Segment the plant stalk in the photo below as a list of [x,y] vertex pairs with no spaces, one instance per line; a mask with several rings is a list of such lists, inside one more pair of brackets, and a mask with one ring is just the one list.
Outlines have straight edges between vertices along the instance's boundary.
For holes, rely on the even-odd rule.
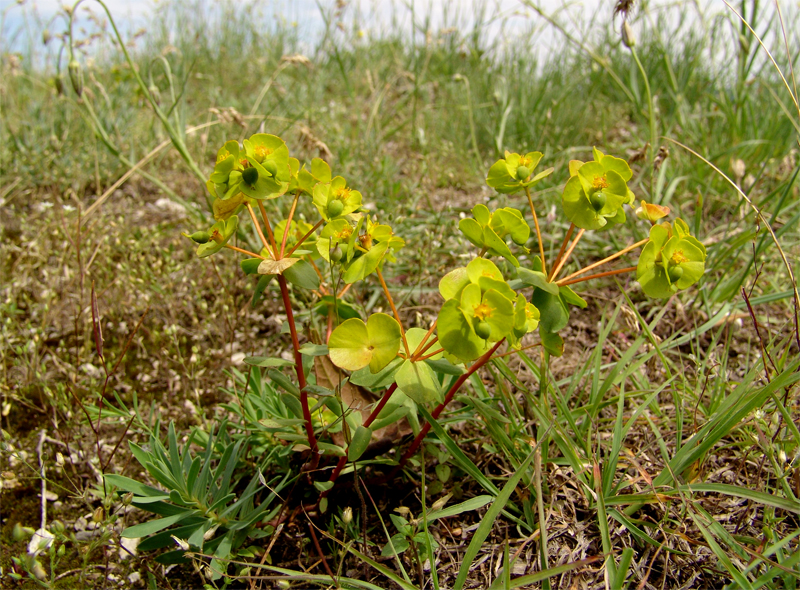
[[[458,379],[449,390],[443,402],[436,407],[431,413],[432,418],[437,419],[444,409],[452,400],[459,389],[469,377],[488,362],[496,351],[506,339],[502,339],[496,343],[493,347],[471,365],[469,369],[462,375]],[[406,462],[416,451],[429,431],[431,427],[430,423],[426,422],[408,449],[401,458],[398,468],[402,467]]]
[[314,433],[313,425],[308,400],[308,394],[306,390],[306,382],[300,349],[292,307],[286,280],[280,273],[277,277],[290,329],[295,361],[295,369],[300,390],[300,401],[302,409],[309,446],[311,449],[311,469],[315,469],[319,459],[318,448],[316,437]]
[[638,247],[645,244],[649,241],[649,237],[627,247],[612,255],[597,262],[587,266],[580,270],[569,275],[560,281],[567,281],[583,274],[617,258]]
[[546,264],[541,231],[529,187],[525,186],[525,190],[526,194],[532,214],[536,230],[542,265],[542,270],[543,274],[547,275],[547,268]]
[[634,266],[612,271],[608,271],[570,280],[563,280],[555,283],[560,286],[564,286],[604,277],[635,271],[638,267]]

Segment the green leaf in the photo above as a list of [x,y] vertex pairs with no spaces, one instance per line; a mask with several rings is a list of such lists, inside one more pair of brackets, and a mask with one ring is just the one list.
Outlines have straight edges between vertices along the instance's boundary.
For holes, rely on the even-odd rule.
[[459,267],[448,273],[439,281],[439,291],[444,300],[448,300],[454,298],[460,298],[460,294],[464,287],[470,283],[466,267]]
[[489,495],[482,495],[470,499],[458,504],[448,506],[440,510],[428,512],[428,521],[432,522],[437,519],[454,516],[481,508],[493,500],[493,496]]
[[550,354],[557,357],[561,357],[563,355],[564,345],[564,341],[560,335],[540,328],[539,332],[542,345]]
[[416,402],[422,404],[434,401],[442,401],[443,399],[438,380],[432,368],[424,362],[413,362],[409,360],[405,360],[395,376],[398,387],[409,397]]
[[385,367],[376,373],[372,373],[368,366],[352,373],[349,380],[352,384],[361,386],[373,391],[387,387],[394,383],[394,375],[404,361],[400,358],[395,358]]
[[486,348],[486,342],[478,337],[462,311],[460,302],[455,299],[449,299],[442,307],[438,316],[437,325],[437,332],[441,346],[449,353],[465,361],[473,360],[482,355]]
[[306,343],[300,347],[299,351],[301,354],[314,357],[319,356],[324,356],[329,354],[329,350],[327,345],[321,345],[310,343]]
[[254,308],[260,300],[266,288],[274,277],[274,275],[264,275],[259,277],[259,279],[254,290],[251,306]]
[[531,303],[540,311],[540,329],[552,333],[556,333],[562,329],[567,325],[569,318],[569,312],[561,297],[550,293],[538,288],[534,288],[531,298]]
[[524,285],[539,288],[553,295],[559,295],[559,287],[555,283],[547,281],[547,277],[543,272],[531,270],[524,268],[518,268],[518,279],[523,282]]
[[320,283],[319,277],[311,264],[304,260],[300,260],[284,271],[283,275],[289,282],[298,287],[310,290],[315,290],[319,287]]
[[372,429],[361,425],[356,428],[347,451],[348,455],[348,461],[352,462],[358,460],[368,447],[371,440],[372,434]]
[[377,373],[386,366],[396,357],[401,341],[400,327],[396,320],[390,316],[381,313],[371,315],[366,324],[359,319],[349,319],[338,326],[332,333],[328,343],[331,361],[337,366],[346,370],[356,371],[368,365],[373,373]]
[[125,538],[139,538],[148,536],[153,534],[175,524],[188,517],[193,515],[194,510],[187,510],[183,512],[163,518],[153,520],[132,526],[127,528],[122,532],[121,536]]
[[560,295],[565,302],[582,308],[586,308],[588,304],[585,300],[575,293],[570,287],[565,285],[560,287],[559,292]]
[[261,258],[248,258],[240,261],[240,265],[244,273],[250,275],[254,274],[258,274],[258,270],[259,266],[262,261]]
[[165,492],[156,488],[141,483],[132,479],[120,475],[112,474],[106,474],[104,477],[107,482],[118,488],[135,494],[144,498],[137,498],[137,501],[142,502],[148,497],[154,497],[159,499],[163,499],[167,496]]
[[281,358],[271,357],[245,357],[244,361],[247,365],[262,367],[281,367],[294,366],[293,362]]
[[480,248],[484,247],[483,228],[475,219],[469,218],[465,218],[459,221],[459,229],[472,244]]
[[466,371],[460,366],[456,365],[445,359],[436,360],[430,359],[426,359],[425,361],[436,373],[458,376],[462,375]]

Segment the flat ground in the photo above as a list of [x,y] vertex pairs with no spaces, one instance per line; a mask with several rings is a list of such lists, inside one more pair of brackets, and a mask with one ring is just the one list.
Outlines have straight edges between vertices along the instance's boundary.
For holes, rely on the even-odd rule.
[[[497,359],[477,372],[438,420],[447,435],[433,433],[404,470],[391,472],[413,437],[414,418],[389,434],[329,494],[326,513],[308,513],[321,493],[300,472],[308,455],[256,423],[290,410],[244,419],[242,409],[268,372],[244,363],[246,357],[292,358],[287,319],[275,281],[252,306],[254,284],[231,251],[200,260],[182,232],[197,230],[207,218],[203,184],[168,144],[117,188],[110,187],[168,137],[104,28],[84,47],[84,97],[55,92],[56,39],[28,53],[2,44],[0,183],[0,389],[2,437],[0,505],[0,587],[252,587],[336,587],[380,587],[453,588],[463,567],[466,588],[617,588],[702,588],[795,587],[798,574],[800,417],[796,288],[788,270],[800,254],[797,131],[800,113],[748,31],[731,14],[707,21],[704,35],[645,12],[636,16],[637,59],[609,32],[537,61],[529,38],[511,51],[470,31],[428,30],[424,42],[412,44],[402,36],[361,37],[345,4],[325,15],[329,26],[309,51],[289,26],[259,32],[254,12],[228,5],[218,30],[176,2],[140,38],[132,56],[167,105],[175,98],[169,124],[186,132],[187,151],[207,175],[222,141],[262,131],[279,134],[302,162],[322,156],[407,243],[384,273],[406,327],[429,328],[440,308],[439,278],[478,254],[457,228],[476,203],[529,210],[525,198],[498,195],[484,184],[486,170],[506,150],[545,152],[541,168],[556,168],[534,193],[547,258],[554,260],[567,227],[559,202],[570,159],[591,159],[591,145],[631,161],[636,198],[669,206],[708,247],[705,276],[695,285],[665,301],[647,298],[630,272],[575,286],[589,305],[571,310],[563,356],[551,360],[544,380],[537,334],[526,336],[527,350]],[[131,442],[152,451],[151,434],[166,444],[170,422],[179,443],[202,455],[210,433],[225,432],[213,448],[215,462],[229,440],[249,439],[234,466],[232,490],[237,495],[261,473],[260,501],[286,477],[272,511],[233,552],[226,579],[210,581],[206,556],[172,564],[173,541],[138,548],[120,535],[125,528],[154,519],[102,477],[113,473],[164,489],[131,452]],[[646,236],[647,226],[631,213],[621,232],[586,233],[565,271],[570,273]],[[362,316],[390,309],[374,276],[348,291],[347,299]],[[300,341],[317,343],[326,329],[324,318],[299,312]],[[56,536],[51,551],[29,556],[30,533],[43,526]],[[426,514],[439,500],[465,509],[425,525]],[[294,288],[295,309],[312,309],[321,294]],[[398,537],[398,514],[414,524],[410,543]],[[723,55],[717,66],[701,65],[712,41]],[[770,26],[754,5],[745,4],[750,20]],[[235,243],[256,249],[256,235],[243,233]],[[315,480],[324,481],[335,460],[324,459]],[[286,217],[290,202],[273,201],[273,214]],[[311,202],[302,202],[297,214],[316,220]],[[718,171],[670,140],[686,144],[717,167]],[[397,558],[385,547],[390,542],[409,545]],[[720,173],[743,188],[752,208]],[[635,251],[613,268],[636,265]],[[263,399],[282,399],[264,384]],[[535,462],[524,461],[539,439]],[[426,539],[432,539],[434,560],[427,558]],[[503,487],[520,470],[519,485]]]

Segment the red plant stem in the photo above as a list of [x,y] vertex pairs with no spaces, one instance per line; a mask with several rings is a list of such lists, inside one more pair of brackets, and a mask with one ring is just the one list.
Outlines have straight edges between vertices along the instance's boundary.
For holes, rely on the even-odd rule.
[[[492,356],[505,340],[503,339],[498,342],[486,353],[471,365],[467,372],[460,376],[450,389],[447,394],[443,402],[432,411],[431,416],[437,420],[439,416],[445,408],[452,400],[459,389],[469,377],[490,360]],[[397,469],[401,468],[405,463],[417,450],[432,426],[427,421],[414,440],[409,448],[404,454],[401,459]]]
[[[267,213],[262,201],[259,199],[258,203],[261,214],[264,221],[265,227],[271,244],[276,257],[278,254],[278,250],[268,217]],[[249,203],[247,207],[250,207]]]
[[558,266],[554,269],[550,277],[550,282],[553,282],[557,276],[568,260],[580,240],[584,234],[586,230],[584,229],[580,229],[571,245],[570,245],[563,258],[559,262]]
[[413,361],[416,361],[429,350],[432,346],[438,342],[438,337],[434,337],[431,341],[426,344],[419,352],[415,352],[412,358]]
[[[379,402],[370,415],[364,422],[364,426],[368,427],[373,423],[392,395],[397,388],[397,384],[393,383],[386,391]],[[340,458],[329,479],[331,482],[336,480],[347,462],[347,455],[340,457]],[[320,498],[325,497],[328,493],[323,493]]]
[[296,194],[291,206],[288,218],[284,227],[283,237],[282,239],[280,253],[281,258],[283,258],[285,253],[285,249],[287,238],[290,232],[291,224],[296,208],[300,194],[300,190]]
[[434,352],[421,357],[418,360],[424,361],[445,351],[442,347]]
[[417,348],[413,353],[415,356],[423,353],[427,348],[423,349],[422,347],[426,345],[426,343],[435,329],[438,322],[438,317],[432,325],[421,341]]
[[649,241],[649,237],[626,247],[618,252],[599,261],[589,265],[563,278],[562,281],[566,281],[581,275],[619,257],[640,246],[645,244]]
[[275,259],[278,251],[270,251],[269,243],[265,237],[260,224],[251,205],[248,202],[247,208],[257,232],[261,240],[264,247],[272,258]]
[[277,277],[280,288],[290,330],[295,360],[295,368],[300,390],[300,401],[308,439],[308,443],[312,454],[311,464],[314,469],[318,462],[319,458],[317,441],[314,432],[308,400],[308,394],[306,390],[306,384],[299,342],[286,280],[282,275],[277,275]]
[[305,234],[289,251],[286,255],[288,257],[292,255],[296,249],[297,249],[304,243],[307,238],[323,224],[324,220],[319,220],[315,226]]
[[[574,231],[576,226],[572,222],[563,240],[558,254],[554,263],[553,270],[558,266],[565,251],[568,243]],[[553,273],[551,270],[551,274],[548,280],[553,280]]]
[[612,271],[608,271],[587,276],[566,281],[556,283],[557,285],[562,286],[569,285],[586,281],[593,279],[625,273],[634,271],[638,268],[634,265],[633,267],[629,267]]

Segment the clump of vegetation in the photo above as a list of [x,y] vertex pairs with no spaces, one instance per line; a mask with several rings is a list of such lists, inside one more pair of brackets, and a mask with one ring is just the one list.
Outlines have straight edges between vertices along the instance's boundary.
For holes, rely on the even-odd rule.
[[[580,41],[557,18],[530,7],[575,47],[538,65],[522,42],[506,53],[461,33],[428,31],[423,46],[392,35],[366,41],[346,27],[346,4],[322,15],[327,27],[313,59],[302,57],[291,27],[259,33],[251,9],[224,5],[219,30],[169,4],[148,40],[161,54],[131,50],[107,13],[88,42],[109,44],[111,58],[92,53],[77,24],[81,2],[64,14],[65,32],[44,37],[56,67],[47,87],[30,54],[2,99],[19,116],[2,119],[13,141],[2,148],[2,198],[23,223],[4,232],[3,263],[17,288],[3,292],[4,446],[3,500],[30,495],[3,523],[4,570],[21,585],[182,585],[181,577],[215,588],[245,582],[352,587],[545,587],[590,579],[614,588],[667,585],[792,586],[796,579],[798,497],[792,481],[797,456],[798,296],[792,265],[798,168],[791,151],[798,120],[780,98],[797,90],[758,57],[759,4],[741,3],[731,76],[696,66],[705,46],[690,29],[668,44],[656,26],[637,44],[627,7],[622,7],[622,37]],[[59,251],[66,279],[42,291],[53,257]],[[126,201],[117,189],[138,173],[136,192]],[[753,111],[763,95],[784,108]],[[542,152],[511,153],[505,146],[540,146]],[[172,14],[185,20],[177,36],[168,28]],[[28,149],[26,134],[53,135]],[[404,84],[376,85],[388,72]],[[194,243],[197,260],[187,256],[186,237]]]

